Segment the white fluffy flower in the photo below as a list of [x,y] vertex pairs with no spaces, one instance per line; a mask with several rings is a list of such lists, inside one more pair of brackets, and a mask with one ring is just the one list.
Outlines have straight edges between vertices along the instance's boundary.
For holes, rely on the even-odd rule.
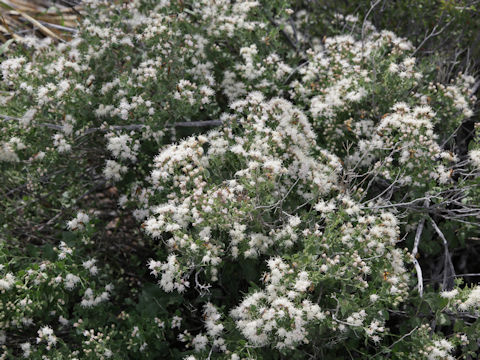
[[477,150],[472,150],[469,152],[469,156],[472,163],[476,168],[480,168],[480,150],[476,149]]
[[457,289],[454,289],[450,291],[442,291],[440,294],[441,297],[447,299],[451,299],[455,298],[458,294],[459,293]]
[[70,230],[84,230],[89,221],[89,216],[83,212],[78,212],[76,218],[75,218],[69,221],[68,221],[67,225]]
[[127,172],[127,167],[113,160],[107,160],[103,173],[106,179],[116,181],[120,181],[122,177],[123,174]]
[[11,289],[15,282],[15,277],[12,273],[8,273],[2,278],[0,278],[0,291],[8,290]]

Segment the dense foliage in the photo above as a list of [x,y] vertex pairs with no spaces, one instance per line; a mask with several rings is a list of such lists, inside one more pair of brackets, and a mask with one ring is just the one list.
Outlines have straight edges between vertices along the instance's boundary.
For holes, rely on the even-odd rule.
[[308,359],[470,359],[478,357],[480,332],[480,289],[475,282],[475,255],[480,213],[480,145],[474,136],[460,137],[460,130],[475,118],[476,78],[465,71],[439,75],[438,54],[416,58],[419,49],[410,41],[354,15],[310,16],[323,10],[287,1],[169,1],[137,0],[119,5],[108,1],[90,0],[78,34],[71,42],[54,44],[48,39],[27,38],[2,50],[0,161],[2,201],[0,207],[0,339],[2,358],[63,359]]

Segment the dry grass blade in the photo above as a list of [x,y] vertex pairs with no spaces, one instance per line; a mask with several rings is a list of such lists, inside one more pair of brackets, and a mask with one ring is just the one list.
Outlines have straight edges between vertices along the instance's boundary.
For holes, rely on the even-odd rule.
[[44,35],[49,36],[58,40],[63,40],[53,32],[43,25],[38,21],[29,15],[25,13],[20,11],[16,12],[12,11],[11,14],[16,15],[18,14],[30,22],[40,30]]

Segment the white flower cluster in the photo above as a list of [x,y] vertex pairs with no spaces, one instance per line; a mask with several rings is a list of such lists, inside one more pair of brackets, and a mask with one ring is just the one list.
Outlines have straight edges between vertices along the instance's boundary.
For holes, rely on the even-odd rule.
[[87,308],[91,308],[96,306],[103,302],[107,302],[110,298],[111,292],[113,289],[113,285],[109,284],[105,286],[105,290],[98,295],[95,295],[94,291],[90,288],[87,288],[84,293],[83,297],[80,303],[81,306]]
[[0,278],[0,291],[3,292],[7,290],[10,290],[15,283],[15,276],[11,273],[7,273],[4,277]]
[[137,161],[137,153],[139,149],[140,145],[138,140],[134,141],[128,134],[124,134],[116,136],[112,132],[106,135],[108,142],[107,148],[112,154],[115,158],[125,160],[129,160],[133,162]]
[[80,210],[75,218],[69,221],[68,220],[67,227],[71,230],[77,230],[81,231],[84,230],[90,219],[88,215]]
[[122,179],[122,175],[126,173],[128,169],[126,166],[119,163],[114,160],[107,160],[103,173],[106,179],[115,181],[119,181]]
[[28,359],[30,357],[31,351],[31,344],[28,342],[24,343],[23,342],[20,346],[23,353],[23,357]]
[[96,259],[89,259],[91,260],[84,261],[82,264],[83,267],[89,271],[91,275],[97,275],[99,270],[98,271],[98,267],[94,264],[96,263]]
[[48,351],[49,350],[54,346],[55,346],[57,342],[57,338],[54,333],[53,329],[49,326],[45,326],[41,328],[38,331],[37,343],[46,342],[47,346],[46,346]]
[[193,13],[201,18],[204,22],[207,34],[211,36],[220,36],[224,34],[228,37],[233,37],[235,33],[241,30],[253,31],[257,28],[264,28],[266,23],[248,20],[248,13],[254,8],[258,7],[260,3],[256,1],[241,1],[232,5],[228,0],[211,1],[209,0],[202,0],[200,1],[196,1],[193,5]]
[[475,82],[475,78],[473,76],[460,74],[460,75],[457,79],[457,84],[452,85],[444,86],[442,90],[443,90],[446,97],[452,99],[454,107],[461,112],[467,119],[473,115],[473,111],[469,100],[473,95],[471,92],[471,88],[472,88]]
[[63,241],[62,241],[59,246],[60,251],[58,255],[58,258],[61,260],[65,259],[67,256],[68,255],[72,255],[73,251],[73,249],[67,246],[67,244]]
[[458,289],[452,289],[454,290],[446,291],[442,291],[440,294],[441,297],[447,299],[454,299],[459,293]]
[[[261,214],[276,206],[295,189],[294,194],[307,201],[320,194],[325,194],[336,188],[337,174],[342,166],[334,156],[315,148],[314,135],[305,116],[284,99],[275,99],[265,103],[260,93],[253,93],[244,101],[235,102],[230,106],[239,113],[224,120],[229,123],[241,125],[245,129],[243,134],[233,135],[230,127],[225,127],[221,132],[213,131],[205,136],[187,139],[179,144],[167,147],[155,159],[156,168],[152,173],[153,187],[161,191],[171,181],[179,191],[175,193],[168,193],[169,202],[153,207],[154,216],[145,221],[145,231],[156,239],[166,233],[174,235],[168,241],[168,248],[187,253],[198,261],[198,265],[209,265],[212,279],[216,278],[216,269],[227,249],[234,258],[241,254],[246,257],[256,257],[274,246],[291,247],[298,237],[297,232],[301,222],[297,216],[290,216],[279,226],[267,233],[248,231],[243,219],[248,222],[252,212]],[[213,164],[228,156],[236,157],[246,167],[236,170],[235,179],[225,181],[219,186],[209,186],[206,169],[212,169]],[[275,199],[270,205],[259,202],[257,184],[273,182],[275,187],[272,194]],[[210,234],[213,227],[220,227],[232,237],[229,243],[217,242]],[[191,224],[199,230],[193,239],[188,229]],[[309,153],[315,150],[319,151],[319,158],[315,159]],[[252,111],[248,116],[241,114],[248,109]],[[175,278],[169,274],[168,279]]]
[[278,349],[291,348],[302,342],[309,343],[309,338],[307,328],[315,323],[324,320],[326,316],[321,310],[318,304],[313,303],[305,298],[305,294],[310,284],[307,273],[303,271],[297,274],[293,269],[279,258],[273,258],[268,261],[269,273],[265,274],[267,290],[253,293],[246,297],[238,307],[232,310],[231,315],[236,321],[237,326],[248,341],[254,346],[264,346],[271,343]]
[[197,85],[187,80],[183,79],[179,81],[176,87],[177,91],[173,95],[174,99],[179,100],[183,100],[190,104],[190,105],[194,105],[198,102],[204,105],[212,102],[213,96],[215,95],[215,91],[211,88],[205,85],[201,86],[197,91]]
[[450,354],[454,348],[452,344],[447,340],[444,339],[440,340],[435,340],[432,345],[426,348],[427,356],[428,360],[453,360],[456,358]]
[[[324,326],[344,334],[350,328],[362,328],[365,335],[375,343],[380,341],[385,331],[383,318],[368,312],[357,302],[345,320],[338,319],[331,309],[323,311],[308,295],[315,290],[315,283],[331,278],[348,283],[362,293],[366,305],[381,299],[396,306],[407,296],[409,276],[404,265],[405,253],[394,246],[399,239],[398,221],[391,213],[383,212],[374,215],[361,209],[358,203],[343,192],[339,177],[342,167],[337,157],[317,147],[314,134],[304,114],[285,100],[276,98],[266,102],[261,94],[255,92],[231,104],[234,114],[222,116],[224,127],[201,136],[188,138],[177,144],[167,146],[155,159],[151,192],[157,200],[161,195],[166,201],[149,209],[153,215],[144,222],[144,230],[154,238],[163,240],[171,253],[166,262],[150,260],[149,267],[153,275],[160,277],[159,285],[166,291],[184,292],[190,285],[189,274],[196,273],[195,286],[200,292],[209,286],[201,284],[196,277],[200,272],[207,281],[217,281],[219,269],[225,261],[239,261],[243,258],[255,258],[280,251],[286,254],[295,246],[304,249],[305,262],[301,266],[276,256],[268,261],[269,272],[264,275],[265,290],[256,291],[247,296],[230,314],[241,332],[253,346],[274,346],[280,350],[311,341],[308,328]],[[191,341],[196,350],[203,351],[209,338],[201,333],[192,339],[187,330],[180,337],[183,342]],[[267,226],[271,211],[282,211],[281,220]],[[222,176],[226,162],[236,165],[228,167],[229,178]],[[388,276],[371,272],[375,269],[388,269]],[[333,288],[328,290],[333,298],[341,295]],[[306,204],[313,204],[318,213],[306,209]],[[345,216],[343,223],[333,226],[341,216]],[[365,280],[373,276],[375,280]]]
[[[64,279],[64,285],[67,290],[73,290],[75,287],[81,280],[77,275],[71,273],[67,273]],[[61,282],[61,277],[59,279]]]
[[175,255],[171,254],[168,258],[167,262],[163,263],[158,261],[151,260],[148,265],[151,272],[156,277],[160,275],[161,278],[158,284],[162,287],[164,291],[169,292],[175,290],[181,293],[189,286],[189,282],[185,280],[182,276],[181,270]]
[[469,153],[469,157],[471,162],[476,169],[480,169],[480,150],[476,149],[475,150],[471,150]]
[[69,152],[71,150],[71,146],[65,139],[63,134],[58,133],[53,136],[53,144],[57,149],[58,152],[61,153]]
[[21,68],[27,59],[22,56],[20,57],[10,58],[3,61],[0,65],[0,69],[2,73],[2,78],[7,84],[11,85],[15,84],[12,82],[19,77]]
[[[379,158],[383,159],[374,164],[376,171],[389,180],[396,179],[401,185],[410,184],[417,186],[424,186],[426,176],[437,181],[441,184],[445,184],[451,181],[451,169],[448,165],[458,160],[452,153],[444,152],[435,140],[438,137],[434,134],[432,119],[436,115],[429,106],[418,106],[411,110],[406,103],[397,103],[392,108],[393,112],[385,116],[375,128],[372,136],[368,139],[359,141],[358,150],[348,159],[352,164],[359,163],[366,165]],[[439,159],[443,159],[447,167],[443,164],[437,164]],[[400,176],[402,171],[409,175]],[[379,157],[379,150],[385,155]]]
[[223,91],[230,101],[238,100],[245,96],[246,94],[256,90],[260,90],[265,93],[270,94],[277,94],[281,92],[282,85],[293,70],[282,58],[275,53],[270,54],[265,58],[258,56],[258,47],[253,43],[252,45],[240,49],[239,53],[243,61],[236,64],[234,69],[225,70],[223,74],[223,80],[221,84]]
[[[169,125],[177,119],[196,119],[205,109],[216,106],[216,66],[226,60],[231,61],[230,56],[224,52],[225,45],[219,45],[225,37],[234,38],[238,33],[264,29],[267,25],[264,21],[253,20],[251,14],[260,4],[255,1],[243,1],[239,2],[202,0],[186,8],[170,1],[163,1],[155,5],[144,6],[140,0],[116,9],[104,1],[89,1],[87,7],[96,10],[79,25],[79,32],[71,41],[51,45],[48,38],[40,42],[28,37],[23,42],[28,46],[33,46],[31,58],[21,56],[5,59],[0,66],[3,81],[10,88],[18,88],[18,94],[2,97],[2,104],[6,105],[22,96],[29,98],[29,107],[17,119],[16,129],[25,134],[32,133],[40,127],[56,130],[52,147],[43,145],[33,153],[57,153],[69,158],[85,152],[89,147],[77,146],[98,131],[107,133],[107,145],[95,143],[96,151],[110,152],[114,159],[107,160],[103,174],[107,180],[120,181],[127,171],[127,167],[137,168],[141,141],[161,142],[166,132],[175,132]],[[0,136],[0,161],[19,162],[17,151],[22,148]],[[103,63],[118,64],[117,50],[125,57],[123,65],[112,72],[105,72]],[[136,60],[135,50],[141,48],[144,53],[141,59]],[[122,128],[135,131],[122,134]],[[117,10],[125,14],[118,17]],[[93,117],[84,115],[93,112]],[[51,116],[58,113],[63,116]]]
[[18,162],[19,158],[16,152],[16,150],[22,150],[26,148],[26,146],[22,143],[20,139],[16,137],[11,137],[8,142],[3,142],[5,143],[0,142],[0,161],[9,162]]
[[[227,347],[224,338],[221,336],[225,327],[221,323],[221,315],[215,306],[208,302],[204,307],[203,316],[206,333],[201,332],[194,336],[187,330],[183,331],[178,337],[178,340],[187,344],[187,348],[191,346],[196,352],[202,352],[209,349],[206,348],[210,346],[212,352],[227,352]],[[172,328],[174,327],[172,321]]]
[[475,286],[471,288],[466,288],[461,290],[455,289],[448,291],[444,291],[440,293],[441,298],[449,299],[452,307],[462,312],[468,312],[477,313],[480,309],[480,286]]

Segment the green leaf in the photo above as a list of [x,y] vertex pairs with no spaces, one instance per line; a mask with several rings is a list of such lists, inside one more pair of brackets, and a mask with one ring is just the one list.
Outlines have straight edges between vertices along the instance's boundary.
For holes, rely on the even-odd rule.
[[7,51],[9,46],[14,40],[15,39],[9,39],[9,40],[4,43],[4,44],[0,46],[0,55]]
[[442,326],[447,326],[451,324],[451,322],[450,320],[445,314],[441,313],[438,317],[438,324]]

